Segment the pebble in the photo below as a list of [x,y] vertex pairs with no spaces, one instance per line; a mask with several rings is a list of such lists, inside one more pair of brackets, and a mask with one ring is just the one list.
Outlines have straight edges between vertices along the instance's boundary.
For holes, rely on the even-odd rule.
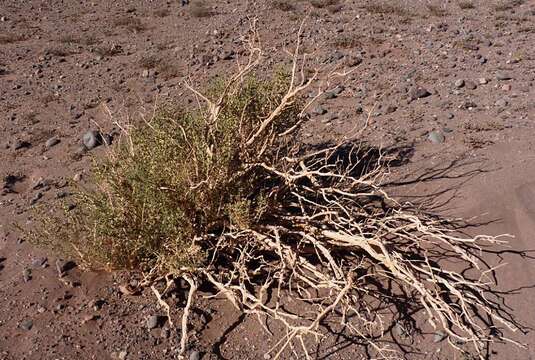
[[146,325],[149,330],[156,328],[160,325],[160,317],[157,315],[151,315],[153,316],[149,316],[146,321]]
[[32,278],[31,274],[31,270],[29,269],[24,269],[23,272],[23,278],[24,282],[29,282]]
[[341,85],[339,85],[335,87],[331,92],[335,94],[336,95],[340,95],[345,89],[345,87]]
[[325,99],[333,99],[337,97],[337,96],[334,92],[330,91],[325,93]]
[[119,351],[118,358],[120,360],[125,360],[128,354],[126,350],[125,352],[124,350],[120,352]]
[[196,351],[194,351],[192,352],[191,353],[189,357],[189,360],[200,360],[200,352]]
[[80,173],[76,173],[73,177],[73,181],[77,182],[81,181],[82,177],[82,174]]
[[441,132],[437,131],[433,131],[428,134],[428,140],[435,144],[440,144],[444,142],[445,141],[445,137],[444,136]]
[[447,115],[447,119],[451,119],[450,120],[454,118],[455,117],[453,113],[448,113]]
[[323,115],[327,113],[327,110],[321,106],[317,106],[314,110],[314,113],[318,115]]
[[397,109],[398,108],[394,105],[389,105],[385,108],[384,112],[385,114],[389,114],[394,113]]
[[41,192],[37,192],[30,200],[30,205],[34,205],[43,197],[43,193]]
[[477,87],[478,86],[474,83],[476,82],[470,81],[466,81],[465,83],[465,87],[470,90],[475,90]]
[[31,330],[33,326],[33,321],[31,320],[25,320],[20,323],[20,328],[27,331]]
[[479,78],[478,80],[479,84],[483,85],[488,83],[488,80],[485,78]]
[[465,85],[465,81],[463,79],[460,79],[456,80],[454,84],[456,88],[461,88]]
[[420,87],[413,87],[409,92],[409,96],[411,100],[415,100],[427,97],[431,95],[431,94],[427,89]]
[[506,84],[502,86],[502,90],[505,91],[511,91],[512,87],[510,84]]
[[496,75],[496,79],[502,81],[511,80],[512,78],[509,74],[505,73],[497,73]]
[[58,138],[55,136],[46,141],[45,146],[48,149],[56,145],[60,142],[59,138]]
[[31,147],[31,143],[27,141],[21,140],[17,140],[13,146],[14,150],[18,150],[20,149],[27,148]]
[[447,336],[443,331],[439,331],[435,333],[434,338],[434,343],[438,343],[441,342],[447,338]]
[[504,107],[508,105],[508,101],[504,99],[500,99],[496,101],[495,104],[498,107]]
[[45,257],[39,257],[32,260],[32,267],[37,268],[43,268],[47,266],[48,259]]
[[101,137],[99,132],[94,130],[90,130],[84,134],[82,138],[82,142],[86,149],[90,150],[96,147],[101,143],[100,139]]

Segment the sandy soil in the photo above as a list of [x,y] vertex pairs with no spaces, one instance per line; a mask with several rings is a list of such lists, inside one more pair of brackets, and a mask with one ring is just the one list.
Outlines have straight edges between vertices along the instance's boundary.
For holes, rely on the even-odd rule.
[[[64,260],[28,244],[12,223],[31,226],[31,207],[69,194],[69,180],[86,181],[92,157],[104,152],[102,145],[85,153],[80,147],[83,134],[93,128],[113,135],[119,125],[148,116],[157,104],[173,101],[186,105],[192,99],[181,84],[186,76],[201,84],[214,75],[228,74],[240,53],[239,36],[248,29],[251,17],[258,17],[258,27],[269,64],[284,60],[283,48],[292,44],[301,20],[308,14],[305,30],[305,47],[313,54],[311,62],[319,66],[359,67],[350,75],[328,86],[344,86],[340,94],[322,100],[310,123],[301,135],[304,142],[334,139],[363,124],[368,113],[372,114],[364,139],[377,146],[407,148],[407,163],[393,169],[391,193],[449,216],[469,218],[480,224],[469,229],[471,233],[511,234],[510,249],[500,254],[507,265],[499,273],[498,282],[516,316],[526,327],[535,326],[534,293],[535,205],[535,87],[535,2],[495,0],[453,1],[388,1],[389,7],[378,1],[340,1],[338,5],[318,9],[306,1],[291,2],[294,8],[286,11],[273,6],[271,1],[209,1],[210,13],[205,16],[194,10],[195,0],[183,8],[178,1],[116,1],[2,0],[0,4],[0,173],[3,183],[0,205],[0,359],[175,359],[180,339],[179,331],[165,323],[148,330],[147,321],[154,315],[163,314],[149,289],[136,297],[121,293],[119,286],[138,279],[136,274],[84,272]],[[273,341],[254,319],[240,318],[225,301],[214,299],[197,302],[193,325],[194,339],[190,353],[203,359],[262,359]],[[317,359],[366,359],[363,347],[330,333],[313,354]],[[529,346],[524,350],[508,344],[491,347],[489,359],[534,359],[535,336],[529,332],[514,337]],[[405,347],[407,359],[457,359],[443,343],[422,346],[425,340],[417,338]],[[185,299],[177,291],[174,310],[178,316]],[[416,89],[427,90],[424,98]],[[58,265],[66,276],[58,276]]]

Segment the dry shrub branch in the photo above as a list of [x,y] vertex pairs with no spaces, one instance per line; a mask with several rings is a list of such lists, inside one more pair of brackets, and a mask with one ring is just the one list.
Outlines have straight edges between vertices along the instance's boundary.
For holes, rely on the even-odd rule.
[[[275,360],[295,345],[301,345],[305,358],[312,358],[307,342],[310,338],[318,340],[325,334],[321,325],[332,324],[366,342],[376,358],[391,359],[398,357],[397,351],[380,341],[387,331],[390,314],[379,310],[379,303],[392,305],[398,297],[420,310],[429,327],[444,332],[452,347],[462,352],[470,351],[482,358],[488,344],[497,341],[511,341],[502,330],[515,331],[517,326],[513,318],[501,307],[492,285],[492,270],[478,258],[485,247],[501,243],[500,238],[490,236],[464,237],[443,221],[390,198],[381,187],[388,156],[361,143],[344,139],[336,144],[305,146],[295,140],[309,105],[301,95],[312,85],[318,72],[308,76],[304,68],[308,58],[300,52],[301,28],[289,71],[264,80],[254,73],[264,57],[254,27],[245,41],[249,54],[246,64],[240,64],[235,75],[204,93],[186,85],[199,99],[200,109],[191,111],[168,109],[159,111],[143,126],[126,131],[123,139],[110,149],[108,158],[96,162],[94,187],[84,189],[76,195],[76,207],[70,206],[60,218],[49,215],[37,238],[77,257],[89,267],[113,269],[141,269],[147,271],[147,286],[165,279],[167,286],[163,293],[151,286],[161,305],[172,315],[165,298],[175,279],[182,277],[190,286],[182,321],[181,357],[185,354],[188,340],[188,318],[201,283],[210,284],[242,313],[256,315],[263,325],[275,320],[288,330],[270,351]],[[306,306],[307,312],[288,311],[284,300],[287,294]]]

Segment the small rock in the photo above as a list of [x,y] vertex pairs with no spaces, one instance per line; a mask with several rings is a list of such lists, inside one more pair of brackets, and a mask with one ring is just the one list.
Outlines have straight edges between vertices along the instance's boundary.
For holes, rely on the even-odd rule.
[[506,73],[503,73],[501,72],[496,74],[496,79],[502,81],[511,80],[512,78],[512,76]]
[[83,135],[82,139],[82,143],[88,151],[96,147],[101,144],[101,136],[99,132],[94,130],[90,130]]
[[409,96],[411,100],[415,100],[427,97],[431,95],[431,94],[427,89],[420,87],[413,87],[409,92]]
[[81,181],[82,177],[82,173],[76,173],[73,177],[73,181],[77,182]]
[[447,115],[447,119],[451,119],[450,120],[454,118],[455,117],[453,113],[448,113]]
[[428,140],[435,144],[440,144],[444,142],[445,141],[445,137],[444,136],[441,132],[437,131],[433,131],[428,134]]
[[328,92],[326,92],[324,96],[326,100],[330,99],[333,99],[337,97],[337,96],[334,92],[330,91]]
[[81,322],[83,324],[89,323],[88,322],[97,320],[101,317],[99,315],[95,314],[87,314],[89,315],[84,315]]
[[161,338],[166,339],[168,339],[169,338],[171,334],[170,329],[166,328],[162,329],[160,334]]
[[321,106],[317,106],[314,110],[314,113],[318,115],[323,115],[327,113],[327,110]]
[[30,200],[30,204],[31,206],[36,204],[43,196],[43,193],[41,192],[37,192]]
[[465,83],[465,87],[470,90],[475,90],[477,87],[478,86],[474,83],[476,82],[470,81],[466,81]]
[[455,81],[454,86],[457,88],[461,88],[465,85],[465,81],[463,79],[459,79]]
[[120,352],[119,351],[118,358],[120,360],[124,360],[126,359],[128,354],[126,350],[125,352],[124,350]]
[[502,90],[505,91],[511,91],[512,87],[511,84],[506,84],[502,86]]
[[447,335],[443,331],[439,331],[435,333],[434,338],[434,343],[438,343],[441,342],[447,338]]
[[495,106],[500,107],[504,107],[508,105],[508,101],[504,99],[500,99],[495,102]]
[[488,80],[485,78],[479,78],[478,80],[479,84],[483,85],[488,83]]
[[24,282],[29,282],[32,278],[31,274],[31,270],[29,269],[24,269],[23,272],[23,278]]
[[331,92],[335,94],[336,95],[340,95],[345,89],[345,87],[341,85],[339,85],[335,87]]
[[27,331],[31,330],[33,326],[33,321],[31,320],[25,320],[20,323],[20,328]]
[[389,114],[394,113],[397,109],[398,108],[394,105],[388,105],[384,111],[385,114]]
[[190,353],[189,360],[200,360],[200,352],[196,351],[193,351]]
[[106,303],[106,301],[102,299],[97,299],[92,301],[91,300],[90,306],[94,309],[92,310],[97,311],[101,310],[102,306]]
[[43,268],[47,266],[47,261],[49,260],[45,257],[40,257],[32,260],[32,267],[37,268]]
[[56,145],[60,142],[59,138],[58,138],[55,136],[46,141],[45,146],[48,149]]
[[63,263],[60,259],[56,259],[55,264],[59,279],[60,277],[61,279],[64,275],[65,277],[64,267]]
[[156,328],[161,324],[161,320],[160,316],[156,315],[151,315],[153,316],[149,316],[146,321],[146,325],[149,330]]
[[19,140],[15,142],[14,147],[13,145],[14,150],[18,150],[20,149],[27,148],[31,147],[31,143],[27,141],[21,140]]

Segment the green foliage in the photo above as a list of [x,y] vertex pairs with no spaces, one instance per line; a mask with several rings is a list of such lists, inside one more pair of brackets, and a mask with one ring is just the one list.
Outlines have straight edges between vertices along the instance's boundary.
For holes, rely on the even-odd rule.
[[228,228],[241,229],[260,222],[269,204],[267,193],[270,183],[259,163],[271,164],[281,153],[287,154],[292,144],[275,135],[297,124],[301,105],[299,101],[291,103],[276,117],[271,126],[251,145],[246,144],[262,122],[281,101],[288,88],[289,77],[279,74],[266,81],[251,77],[227,89],[225,82],[218,82],[207,92],[212,99],[222,99],[220,111],[215,122],[207,109],[185,111],[170,107],[160,109],[146,125],[136,128],[110,148],[108,156],[103,159],[95,159],[93,170],[94,178],[91,187],[79,190],[73,197],[75,206],[66,208],[58,215],[40,214],[40,226],[30,237],[35,241],[81,259],[86,265],[95,268],[120,269],[145,269],[157,266],[166,271],[199,266],[204,263],[213,238]]

